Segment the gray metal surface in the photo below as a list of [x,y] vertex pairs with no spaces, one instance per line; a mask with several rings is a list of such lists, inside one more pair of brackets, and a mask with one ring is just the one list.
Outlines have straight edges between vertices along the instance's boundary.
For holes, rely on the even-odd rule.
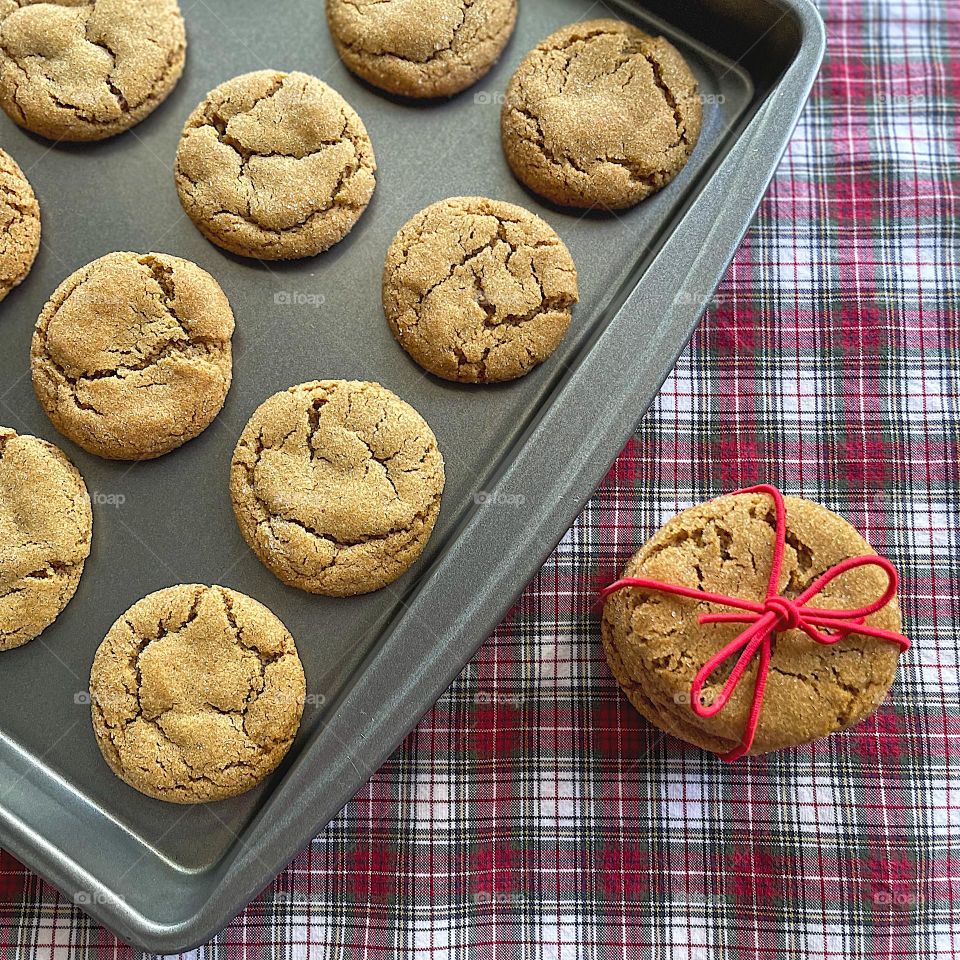
[[[94,547],[75,600],[42,638],[0,657],[0,843],[122,937],[156,952],[171,952],[202,942],[228,921],[352,796],[455,677],[569,525],[659,389],[742,237],[786,143],[823,54],[823,27],[809,0],[659,0],[603,6],[587,0],[522,0],[517,31],[500,63],[477,87],[446,103],[409,104],[380,95],[351,76],[338,62],[325,28],[322,0],[182,0],[190,42],[186,74],[168,102],[130,133],[100,144],[52,146],[0,119],[0,141],[28,173],[42,204],[44,245],[29,280],[0,306],[0,423],[58,442],[80,468],[95,502]],[[90,726],[86,690],[92,654],[114,619],[143,594],[179,582],[223,583],[265,602],[296,636],[311,695],[300,735],[285,764],[268,782],[240,799],[185,809],[145,798],[114,778],[99,755]],[[226,487],[230,454],[246,418],[267,395],[303,380],[336,377],[378,380],[414,405],[432,425],[446,459],[448,480],[440,520],[423,559],[392,588],[349,601],[313,597],[280,585],[245,547],[232,516]],[[58,435],[33,399],[28,360],[32,326],[46,299],[65,275],[112,250],[165,251],[196,261],[220,280],[237,314],[234,385],[219,420],[199,439],[157,461],[129,466],[92,457]],[[669,36],[692,62],[705,98],[705,131],[687,169],[666,190],[624,215],[583,215],[546,207],[514,181],[500,153],[500,97],[520,58],[543,37],[570,21],[616,13]],[[305,70],[334,85],[360,113],[372,137],[380,170],[372,205],[347,240],[314,260],[267,266],[231,257],[206,242],[181,212],[171,174],[179,132],[187,114],[210,88],[235,74],[266,67]],[[582,296],[568,337],[553,358],[526,378],[505,386],[465,387],[426,377],[393,341],[381,312],[379,290],[383,254],[398,227],[427,203],[455,194],[482,194],[526,205],[546,218],[566,241],[578,265]]]

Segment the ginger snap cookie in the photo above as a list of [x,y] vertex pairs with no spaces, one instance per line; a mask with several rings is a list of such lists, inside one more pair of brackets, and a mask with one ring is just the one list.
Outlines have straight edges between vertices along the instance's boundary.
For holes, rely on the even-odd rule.
[[119,134],[143,120],[169,95],[183,72],[186,46],[184,23],[176,0],[58,0],[54,3],[31,0],[0,0],[0,106],[16,124],[50,139],[78,141],[100,140]]
[[25,279],[33,264],[40,246],[41,226],[39,205],[33,190],[22,170],[9,154],[0,149],[0,237],[0,300],[4,299],[10,291]]
[[[690,704],[693,680],[707,663],[743,632],[750,622],[699,622],[700,614],[738,613],[730,607],[633,585],[608,596],[602,618],[603,646],[612,672],[636,709],[659,729],[706,750],[725,755],[739,748],[753,706],[760,659],[754,656],[715,716],[701,717]],[[878,709],[894,680],[900,649],[895,643],[854,632],[828,643],[816,642],[802,630],[782,623],[771,639],[771,655],[755,734],[747,752],[757,754],[802,744],[852,726]],[[666,524],[628,563],[623,576],[659,581],[764,604],[773,563],[776,525],[775,506],[766,494],[749,492],[723,497],[680,513]],[[794,602],[832,568],[851,558],[876,554],[855,528],[837,515],[806,499],[785,497],[785,543],[777,590],[780,597]],[[818,608],[854,610],[882,598],[888,581],[880,568],[863,565],[840,573],[805,603],[812,615]],[[733,655],[708,674],[699,703],[716,706],[738,658]],[[901,619],[896,597],[862,622],[870,627],[899,632]]]
[[680,53],[664,38],[650,36],[630,24],[611,18],[573,24],[549,36],[524,59],[509,83],[500,119],[504,153],[516,177],[533,191],[557,204],[580,208],[622,209],[632,206],[668,184],[685,165],[699,137],[703,113],[696,80]]
[[376,590],[394,581],[418,558],[428,541],[438,515],[444,482],[444,464],[433,433],[421,416],[409,405],[377,383],[334,380],[300,384],[269,398],[257,409],[243,431],[232,460],[230,491],[241,534],[262,562],[283,582],[309,592],[334,596],[348,596]]
[[340,57],[351,71],[375,86],[397,95],[422,98],[451,96],[469,87],[490,70],[504,49],[513,31],[517,13],[517,0],[327,0],[327,16],[331,34]]
[[0,427],[0,651],[23,645],[40,634],[58,617],[75,593],[91,546],[92,516],[90,500],[81,474],[58,448],[44,440]]
[[134,604],[114,623],[95,654],[90,680],[93,729],[102,755],[114,773],[132,787],[153,798],[183,804],[201,803],[233,797],[256,786],[277,767],[291,747],[299,727],[305,700],[305,678],[294,640],[282,622],[261,603],[225,587],[195,585],[176,585],[151,594]]
[[478,197],[458,197],[436,203],[417,214],[399,231],[387,253],[383,282],[383,301],[386,317],[396,339],[421,366],[442,378],[464,382],[504,381],[522,376],[553,353],[567,331],[578,295],[576,268],[566,246],[546,222],[519,206]]
[[58,287],[38,319],[32,342],[31,361],[35,393],[57,430],[88,451],[109,459],[131,460],[157,458],[205,431],[221,409],[232,380],[233,314],[224,292],[211,276],[191,262],[165,254],[120,252],[101,257],[74,273]]
[[208,240],[235,254],[266,260],[293,259],[314,256],[345,238],[366,208],[374,191],[376,165],[371,142],[361,119],[338,93],[314,76],[265,70],[239,76],[214,89],[190,116],[183,131],[176,156],[176,185],[185,211]]

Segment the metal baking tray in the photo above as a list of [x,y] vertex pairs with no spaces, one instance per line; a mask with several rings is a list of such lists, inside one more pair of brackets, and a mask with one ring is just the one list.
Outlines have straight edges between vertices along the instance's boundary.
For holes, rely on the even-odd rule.
[[[57,442],[81,469],[94,501],[94,546],[75,599],[42,638],[0,657],[0,844],[125,940],[155,952],[170,953],[202,943],[230,920],[342,808],[456,677],[572,522],[653,399],[724,272],[766,188],[816,75],[824,49],[823,25],[809,0],[651,0],[604,5],[588,0],[522,0],[517,30],[499,65],[475,87],[449,102],[409,103],[382,95],[355,79],[338,61],[326,30],[322,0],[181,0],[190,38],[186,74],[166,104],[131,132],[100,144],[54,146],[0,119],[0,141],[28,173],[42,205],[43,247],[30,278],[0,306],[0,423]],[[147,799],[116,779],[102,760],[92,734],[86,689],[93,652],[116,617],[144,594],[178,582],[223,583],[267,603],[295,634],[311,693],[300,734],[286,761],[267,783],[236,800],[185,808]],[[283,387],[314,378],[376,379],[413,404],[433,427],[446,460],[448,479],[439,523],[422,559],[391,588],[353,600],[321,599],[283,586],[253,557],[234,523],[227,490],[230,455],[245,420],[264,398]],[[111,250],[166,251],[194,260],[220,280],[237,314],[234,383],[221,417],[200,438],[160,460],[130,465],[93,458],[58,435],[32,396],[28,365],[31,331],[45,300],[71,271]],[[501,152],[498,113],[508,78],[526,52],[549,33],[574,20],[617,14],[672,39],[697,73],[706,105],[703,134],[687,168],[668,188],[627,213],[585,215],[546,207],[512,178]],[[303,70],[329,81],[358,110],[372,137],[380,169],[374,201],[347,240],[315,259],[271,266],[231,257],[206,242],[181,212],[171,173],[181,125],[208,90],[232,75],[264,67]],[[546,218],[568,244],[580,272],[581,298],[568,336],[552,359],[520,381],[498,386],[465,387],[425,376],[395,343],[380,310],[380,277],[385,251],[396,230],[415,212],[439,198],[474,193],[523,204]]]

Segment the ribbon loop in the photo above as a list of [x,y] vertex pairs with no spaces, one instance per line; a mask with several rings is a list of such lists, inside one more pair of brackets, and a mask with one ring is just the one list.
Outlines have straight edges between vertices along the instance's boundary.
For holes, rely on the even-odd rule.
[[[748,753],[752,746],[759,720],[772,651],[772,638],[775,633],[798,629],[819,644],[832,645],[854,632],[897,644],[902,652],[910,646],[909,640],[902,634],[867,625],[864,619],[885,607],[896,595],[899,584],[896,568],[884,557],[870,555],[848,558],[826,571],[794,600],[779,594],[779,579],[786,547],[786,509],[782,494],[774,487],[764,484],[738,491],[737,494],[764,493],[773,499],[776,521],[774,547],[767,593],[763,603],[645,578],[622,578],[600,592],[602,602],[614,592],[629,587],[659,591],[733,609],[738,612],[711,612],[699,614],[698,622],[702,624],[734,622],[748,624],[742,632],[707,661],[694,677],[690,690],[691,708],[697,716],[707,719],[715,716],[726,706],[751,662],[759,655],[752,705],[741,743],[722,758],[730,762]],[[868,565],[878,567],[886,574],[887,585],[876,600],[858,609],[844,610],[815,607],[808,605],[830,582],[847,571]],[[738,658],[720,691],[708,705],[703,703],[703,688],[717,669],[732,657]]]

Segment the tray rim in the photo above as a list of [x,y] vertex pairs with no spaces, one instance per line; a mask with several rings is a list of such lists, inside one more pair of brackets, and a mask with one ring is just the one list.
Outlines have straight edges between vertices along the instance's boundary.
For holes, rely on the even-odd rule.
[[[502,564],[503,570],[476,591],[466,588],[459,617],[446,646],[443,669],[432,668],[407,675],[399,689],[391,684],[387,711],[366,743],[375,742],[376,764],[360,771],[352,760],[340,774],[335,795],[327,791],[319,818],[305,793],[298,812],[266,826],[256,817],[248,829],[264,831],[272,853],[269,862],[257,852],[239,850],[216,867],[215,893],[187,917],[172,923],[159,922],[130,907],[82,867],[5,809],[0,808],[0,845],[124,941],[153,953],[176,953],[200,946],[227,925],[336,814],[389,757],[415,725],[452,683],[571,525],[646,412],[695,329],[704,308],[725,273],[771,181],[816,78],[826,47],[826,30],[813,0],[768,0],[786,16],[792,16],[800,35],[796,54],[629,293],[606,325],[586,344],[579,364],[545,401],[540,412],[516,445],[518,452],[490,486],[491,499],[464,518],[385,634],[387,639],[369,662],[387,674],[400,653],[395,636],[404,622],[431,610],[431,596],[438,588],[438,566],[468,548]],[[605,418],[590,436],[577,431],[576,458],[558,449],[556,427],[602,360],[607,371],[617,338],[630,342],[629,327],[638,314],[641,289],[648,278],[687,280],[695,253],[701,273],[698,296],[680,304],[666,300],[656,314],[662,318],[655,332],[644,330],[648,355],[656,354],[657,343],[673,358],[665,373],[651,377],[642,362],[632,364],[622,348],[613,378],[621,392],[605,396]],[[531,488],[543,499],[529,462],[554,460],[553,506],[529,517],[513,531],[510,558],[486,531],[500,525],[493,507],[498,493],[517,495]],[[721,201],[724,205],[705,236],[679,235],[679,224],[698,210]],[[341,707],[322,731],[370,725],[369,717],[359,717],[347,691]],[[307,748],[287,776],[310,784],[311,750]],[[724,251],[705,270],[709,249]],[[673,269],[665,254],[672,254],[683,269]],[[794,87],[790,96],[781,92],[790,81]],[[649,297],[642,306],[651,314]],[[690,257],[677,256],[680,246]],[[750,153],[751,163],[740,163]]]

